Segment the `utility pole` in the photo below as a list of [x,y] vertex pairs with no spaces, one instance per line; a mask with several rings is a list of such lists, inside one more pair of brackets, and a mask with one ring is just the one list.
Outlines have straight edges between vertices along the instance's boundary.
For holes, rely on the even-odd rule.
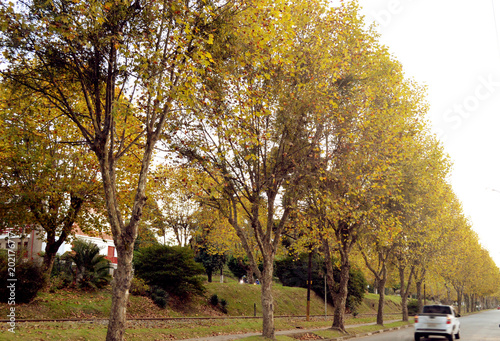
[[308,272],[307,291],[307,300],[306,317],[306,321],[309,321],[310,319],[310,295],[312,280],[312,269],[311,271],[312,265],[312,250],[309,254],[308,265]]

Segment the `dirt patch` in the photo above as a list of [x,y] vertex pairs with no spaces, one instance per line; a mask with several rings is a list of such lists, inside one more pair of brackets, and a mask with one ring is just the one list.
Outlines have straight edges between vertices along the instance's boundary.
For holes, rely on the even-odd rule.
[[204,296],[194,296],[187,299],[181,299],[170,295],[168,305],[170,309],[181,315],[188,316],[207,316],[212,317],[227,316],[219,310],[208,303],[208,298]]
[[320,336],[310,333],[302,333],[300,334],[296,334],[292,335],[292,337],[298,340],[322,340],[324,339]]

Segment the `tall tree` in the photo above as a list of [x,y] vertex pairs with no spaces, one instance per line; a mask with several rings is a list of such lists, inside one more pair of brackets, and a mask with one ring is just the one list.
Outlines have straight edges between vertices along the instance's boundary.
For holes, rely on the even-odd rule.
[[168,166],[159,166],[150,176],[154,179],[150,183],[149,193],[157,208],[156,213],[157,217],[162,223],[157,225],[159,228],[157,232],[163,235],[165,244],[167,232],[169,235],[169,243],[174,243],[180,246],[187,246],[193,238],[197,227],[199,223],[197,217],[200,210],[200,204],[197,200],[196,192],[200,190],[198,187],[193,188],[192,184],[196,181],[196,175],[188,169],[182,167]]
[[[106,340],[123,340],[129,287],[132,276],[132,259],[138,224],[146,198],[145,194],[147,178],[155,145],[164,130],[166,119],[194,100],[193,93],[199,90],[197,80],[210,63],[210,54],[205,51],[223,21],[222,16],[229,13],[224,3],[198,0],[153,2],[122,0],[111,1],[95,0],[87,2],[57,0],[49,2],[29,1],[15,4],[3,2],[0,10],[1,42],[4,66],[2,76],[23,85],[42,96],[77,127],[86,144],[98,159],[108,216],[118,256],[118,267],[115,273],[111,313]],[[121,202],[117,184],[120,168],[129,166],[122,158],[131,152],[141,166],[137,176],[127,179],[129,190],[135,190],[134,200],[127,204]]]
[[403,199],[403,204],[397,207],[402,229],[394,241],[395,247],[395,262],[398,269],[403,302],[403,320],[408,320],[408,314],[406,301],[413,279],[417,283],[417,287],[422,283],[430,263],[437,258],[443,247],[442,241],[448,225],[446,215],[452,195],[451,188],[447,182],[450,166],[449,162],[441,147],[433,137],[424,129],[423,133],[415,136],[414,143],[407,151],[407,157],[401,164],[403,181],[401,188],[401,195]]
[[448,232],[444,237],[446,245],[453,245],[453,248],[446,248],[439,256],[441,264],[446,264],[446,266],[439,268],[440,275],[455,289],[457,295],[456,300],[458,307],[458,312],[462,314],[462,305],[465,295],[470,293],[472,285],[478,274],[477,268],[479,263],[478,258],[483,255],[480,252],[481,248],[477,234],[472,228],[471,224],[464,215],[460,204],[456,198],[451,202],[449,214],[447,215],[449,220],[448,225]]
[[77,131],[56,114],[54,108],[38,96],[30,96],[20,89],[12,93],[4,82],[0,112],[3,141],[10,145],[0,156],[0,215],[3,226],[22,231],[37,230],[46,243],[43,265],[43,271],[46,276],[50,276],[57,251],[62,244],[69,240],[77,227],[85,231],[92,229],[103,229],[105,225],[101,208],[103,199],[102,188],[98,182],[98,163],[92,156],[87,154],[87,147],[79,141]]
[[[176,147],[195,167],[206,172],[211,178],[207,202],[224,214],[240,239],[252,269],[261,282],[263,318],[263,336],[274,338],[274,304],[271,290],[274,257],[280,246],[281,236],[296,198],[295,188],[305,173],[314,171],[319,159],[316,150],[321,138],[326,117],[318,114],[319,108],[330,108],[334,105],[320,96],[327,84],[319,76],[336,66],[325,50],[321,49],[323,42],[315,22],[326,9],[316,2],[298,2],[274,1],[266,3],[255,3],[230,24],[226,38],[215,40],[212,55],[215,61],[214,72],[207,77],[205,86],[212,94],[199,109],[204,115],[195,120],[190,120],[174,142]],[[336,30],[334,19],[327,28]],[[263,268],[258,267],[259,256],[262,260]],[[321,28],[326,31],[326,24]]]
[[[399,63],[391,58],[385,48],[378,43],[376,33],[365,31],[355,6],[346,15],[346,27],[336,45],[338,53],[346,53],[345,60],[332,86],[338,105],[335,118],[326,129],[328,138],[322,148],[327,164],[319,173],[317,185],[306,194],[306,207],[317,220],[318,234],[322,241],[326,260],[331,259],[334,253],[338,253],[341,266],[340,283],[334,284],[332,275],[328,274],[328,285],[334,293],[335,310],[332,328],[345,331],[344,318],[351,253],[361,237],[368,233],[390,236],[400,228],[397,215],[393,214],[389,208],[401,200],[399,192],[402,179],[398,164],[405,156],[405,149],[412,139],[412,135],[420,129],[418,120],[425,110],[419,88],[405,80]],[[328,263],[327,270],[333,267]]]

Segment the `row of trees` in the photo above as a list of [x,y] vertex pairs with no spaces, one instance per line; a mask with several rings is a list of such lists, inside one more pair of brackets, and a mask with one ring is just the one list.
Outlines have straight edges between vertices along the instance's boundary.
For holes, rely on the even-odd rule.
[[[150,2],[138,0],[53,1],[3,2],[0,10],[2,61],[2,105],[0,122],[5,132],[0,142],[2,223],[9,226],[41,228],[47,233],[45,269],[50,270],[57,247],[70,235],[75,222],[83,228],[111,229],[118,255],[107,340],[122,340],[136,239],[153,228],[165,235],[172,227],[181,246],[194,237],[209,254],[244,254],[262,286],[263,336],[274,338],[272,279],[275,259],[284,255],[283,238],[295,253],[319,250],[325,258],[328,282],[335,306],[333,327],[343,331],[350,268],[354,260],[362,258],[382,290],[393,268],[397,270],[404,299],[413,280],[418,289],[426,277],[439,278],[460,297],[473,295],[488,296],[497,291],[498,270],[481,246],[448,183],[449,162],[425,123],[426,106],[423,88],[405,78],[401,67],[359,16],[356,2],[346,2],[335,8],[321,1],[180,1]],[[339,261],[340,279],[335,282],[333,258]],[[383,323],[380,309],[378,323]]]

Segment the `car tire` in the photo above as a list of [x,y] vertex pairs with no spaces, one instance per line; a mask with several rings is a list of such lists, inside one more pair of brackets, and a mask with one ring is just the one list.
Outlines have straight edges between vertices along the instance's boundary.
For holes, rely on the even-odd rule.
[[460,332],[458,331],[455,335],[455,339],[458,339],[456,340],[460,339]]
[[453,332],[452,334],[448,334],[447,337],[449,341],[454,341],[455,340]]
[[416,341],[420,341],[420,334],[416,333],[414,335],[414,340]]

